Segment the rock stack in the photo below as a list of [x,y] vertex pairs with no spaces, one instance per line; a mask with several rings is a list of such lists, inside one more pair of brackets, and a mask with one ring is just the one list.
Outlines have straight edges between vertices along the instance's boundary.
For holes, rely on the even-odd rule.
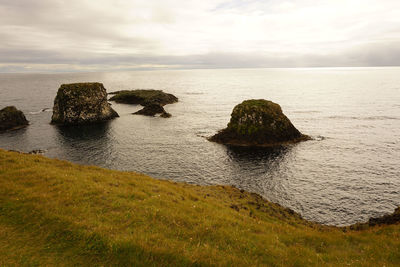
[[309,137],[300,133],[283,113],[281,107],[277,104],[267,100],[260,99],[258,100],[247,100],[236,106],[235,106],[231,115],[231,119],[227,127],[210,138],[209,140],[223,144],[243,146],[271,146],[297,142],[309,139]]
[[75,125],[96,123],[109,120],[119,116],[117,112],[113,110],[107,100],[107,93],[102,83],[75,83],[73,84],[63,84],[59,89],[56,97],[54,101],[52,120],[52,124],[71,125]]

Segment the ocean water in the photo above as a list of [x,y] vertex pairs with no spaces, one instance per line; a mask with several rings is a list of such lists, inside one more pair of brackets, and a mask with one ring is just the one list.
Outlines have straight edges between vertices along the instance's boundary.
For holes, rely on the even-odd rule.
[[[131,170],[144,173],[158,178],[204,185],[213,184],[227,184],[260,194],[267,199],[299,212],[306,219],[330,225],[347,225],[392,212],[400,203],[400,68],[311,68],[307,69],[245,69],[141,71],[101,73],[45,74],[0,74],[0,107],[14,105],[25,113],[31,125],[24,129],[0,134],[0,148],[27,152],[36,149],[45,150],[45,156],[120,170]],[[120,117],[108,123],[98,125],[66,128],[50,125],[51,110],[41,111],[46,108],[52,108],[57,90],[62,83],[87,82],[103,82],[108,92],[127,89],[161,89],[177,96],[180,101],[164,108],[173,115],[170,119],[132,115],[140,106],[112,103],[113,108],[119,113]],[[229,120],[233,107],[244,99],[263,98],[280,104],[284,112],[300,131],[313,137],[313,140],[286,147],[259,149],[229,147],[207,141],[206,137],[225,127]]]

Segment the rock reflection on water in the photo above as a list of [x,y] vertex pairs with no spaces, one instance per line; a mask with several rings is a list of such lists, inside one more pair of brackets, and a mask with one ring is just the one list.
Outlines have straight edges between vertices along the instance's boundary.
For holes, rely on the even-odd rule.
[[[231,167],[238,170],[238,172],[249,176],[250,177],[254,177],[254,173],[256,173],[258,177],[270,176],[276,172],[280,169],[282,163],[290,152],[290,147],[279,146],[275,147],[243,147],[227,146],[227,155],[231,163]],[[241,180],[246,180],[246,178],[240,177]]]
[[[228,157],[239,164],[243,163],[246,164],[255,164],[259,165],[260,163],[266,167],[270,164],[272,165],[283,159],[288,151],[290,150],[290,147],[281,146],[269,147],[256,147],[234,146],[227,146],[227,153]],[[265,170],[269,172],[268,168]]]
[[[86,125],[70,126],[55,126],[57,134],[57,139],[60,146],[59,148],[61,153],[65,154],[66,158],[73,159],[73,161],[81,163],[94,164],[102,166],[107,166],[111,158],[111,154],[113,153],[111,140],[109,132],[110,132],[110,122]],[[85,150],[85,154],[81,152]]]
[[[232,172],[230,183],[240,188],[250,191],[259,193],[263,195],[268,195],[272,201],[277,199],[270,193],[271,189],[281,186],[284,179],[280,173],[282,168],[291,156],[292,148],[291,146],[261,147],[247,147],[227,146],[226,152],[230,162],[231,174]],[[278,190],[282,198],[284,194],[286,194],[285,190]]]
[[107,138],[108,132],[110,128],[109,122],[103,122],[105,123],[91,124],[87,125],[67,126],[61,126],[55,125],[61,138],[64,138],[65,142],[72,141],[72,142],[103,139],[103,138]]

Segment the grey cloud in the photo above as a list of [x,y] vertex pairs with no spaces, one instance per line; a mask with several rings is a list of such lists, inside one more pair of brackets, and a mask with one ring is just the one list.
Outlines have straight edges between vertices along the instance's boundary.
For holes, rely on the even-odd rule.
[[211,53],[200,55],[176,56],[138,55],[94,54],[84,54],[78,55],[64,54],[55,51],[37,50],[24,50],[0,49],[0,64],[6,65],[9,64],[11,68],[2,67],[3,72],[15,71],[15,63],[34,67],[31,69],[22,68],[22,71],[35,71],[35,65],[41,65],[45,64],[52,65],[91,66],[96,69],[106,70],[109,69],[143,69],[145,65],[156,65],[165,66],[165,68],[180,68],[184,69],[195,68],[248,68],[257,67],[261,68],[270,67],[320,67],[329,66],[334,67],[357,66],[396,66],[400,65],[400,43],[392,43],[390,44],[372,44],[362,47],[358,47],[340,54],[320,55],[312,55],[312,54],[297,56],[289,55],[285,56],[267,55],[262,55],[255,53],[234,54],[226,53]]
[[[174,55],[160,53],[162,45],[149,28],[148,39],[135,34],[136,26],[152,22],[166,27],[176,19],[170,11],[162,7],[154,7],[152,15],[144,16],[121,16],[116,12],[85,7],[86,1],[24,0],[0,0],[0,72],[48,71],[43,65],[57,66],[56,70],[62,71],[75,70],[80,67],[103,70],[112,69],[141,69],[153,65],[168,68],[231,68],[272,67],[309,67],[340,66],[400,66],[400,43],[397,39],[398,26],[385,28],[386,36],[394,36],[393,39],[380,39],[381,31],[377,30],[363,36],[370,24],[360,21],[360,25],[353,24],[353,28],[364,28],[357,34],[352,35],[351,44],[363,39],[364,44],[350,46],[340,51],[325,51],[306,54],[294,53],[242,52],[213,52],[212,46],[204,54]],[[220,5],[212,13],[216,13],[221,9],[236,9],[240,12],[242,7],[252,3],[267,5],[265,1],[252,1],[232,0]],[[130,30],[129,34],[124,34],[119,30],[126,27]],[[280,44],[295,43],[297,40],[286,40]],[[349,41],[349,39],[339,39],[338,43]],[[170,46],[180,46],[172,40]],[[327,47],[336,41],[328,40]],[[115,1],[114,4],[130,2]],[[297,46],[307,46],[306,42]],[[186,38],[185,31],[181,35]],[[207,38],[199,40],[206,42]],[[217,46],[223,51],[223,47]],[[323,43],[318,45],[324,47]]]

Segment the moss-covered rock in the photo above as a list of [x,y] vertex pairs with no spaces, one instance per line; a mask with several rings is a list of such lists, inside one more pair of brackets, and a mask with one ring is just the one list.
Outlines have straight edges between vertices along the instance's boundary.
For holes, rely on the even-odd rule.
[[281,107],[277,104],[267,100],[259,99],[261,100],[247,100],[234,107],[231,117],[231,119],[226,129],[222,130],[210,138],[210,140],[220,143],[233,145],[256,146],[270,146],[283,144],[297,142],[309,139],[309,137],[300,133],[283,113]]
[[96,123],[112,119],[118,116],[117,112],[115,112],[107,101],[107,93],[102,83],[75,83],[73,84],[63,84],[59,89],[56,97],[54,103],[52,121],[53,124],[74,125]]
[[0,131],[3,131],[17,129],[27,126],[29,123],[26,119],[26,118],[22,111],[18,110],[16,107],[12,106],[8,106],[0,110]]

